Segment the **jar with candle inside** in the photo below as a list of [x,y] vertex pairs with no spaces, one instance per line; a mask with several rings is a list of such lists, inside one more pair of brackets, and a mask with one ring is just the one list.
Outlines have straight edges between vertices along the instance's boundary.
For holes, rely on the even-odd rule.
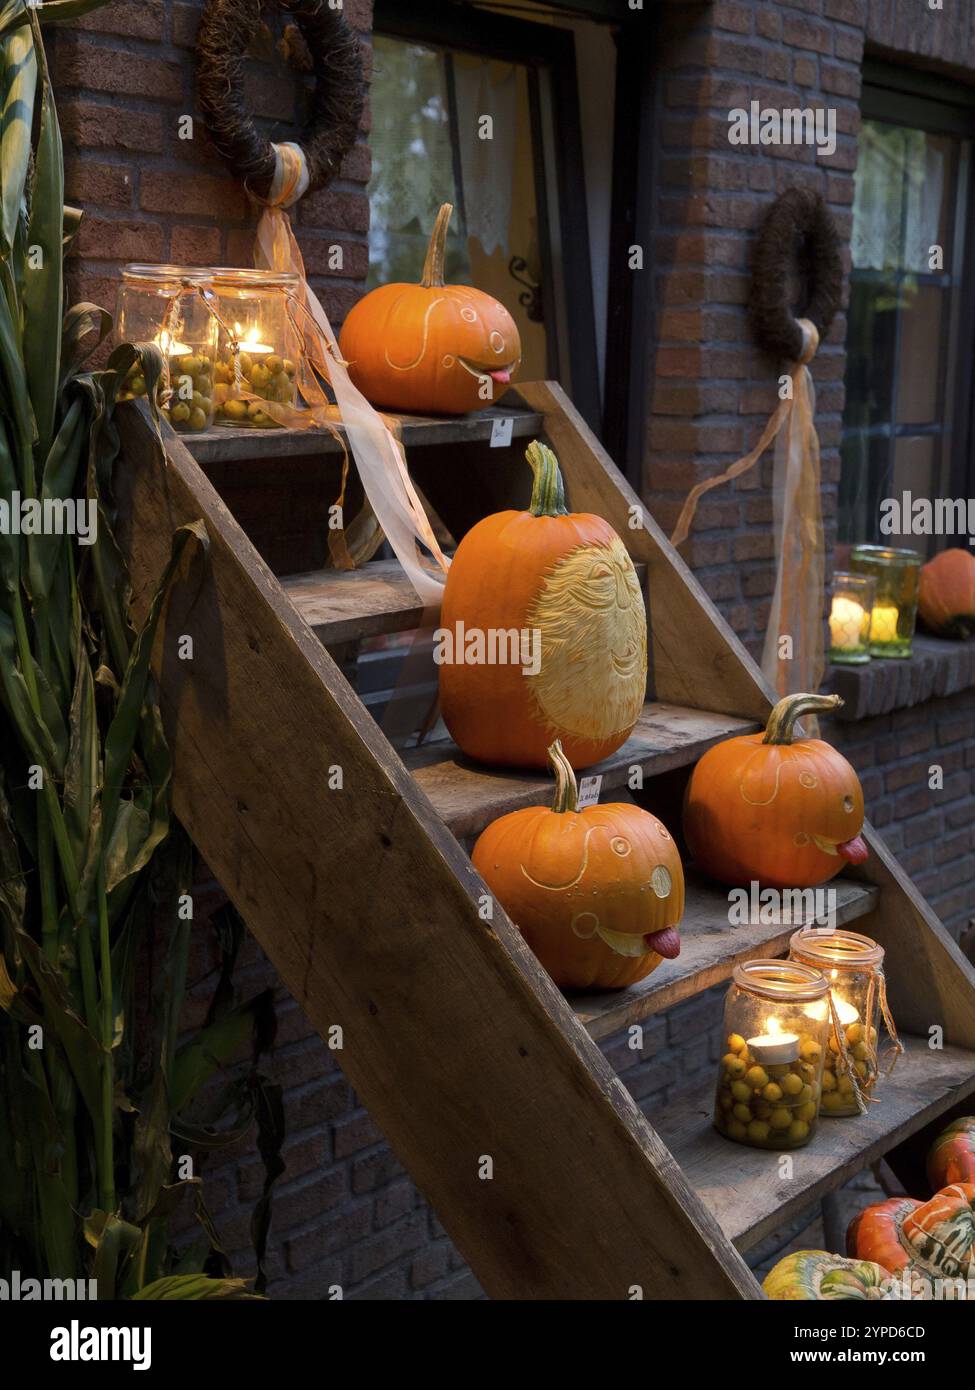
[[[168,368],[170,394],[161,411],[177,431],[195,433],[208,429],[214,419],[214,364],[217,350],[218,326],[204,296],[209,283],[209,272],[200,269],[170,265],[130,264],[123,269],[117,307],[117,331],[120,342],[154,342],[161,348]],[[141,364],[137,362],[129,369],[118,398],[122,399],[144,398],[148,391]]]
[[294,408],[296,401],[296,362],[300,344],[294,318],[299,279],[294,273],[221,268],[211,271],[217,313],[221,322],[217,360],[214,375],[214,398],[216,423],[238,427],[272,428],[279,424],[264,407],[263,402]]
[[876,582],[873,576],[837,571],[833,579],[831,608],[829,621],[830,633],[829,659],[834,663],[847,664],[862,664],[870,661],[870,634]]
[[830,986],[820,970],[798,962],[760,959],[736,965],[724,1010],[724,1049],[719,1068],[714,1117],[715,1128],[725,1137],[752,1147],[777,1151],[801,1147],[810,1141],[818,1121],[823,1071],[829,1036],[827,998]]
[[827,932],[811,927],[795,931],[790,941],[790,960],[821,970],[827,980],[848,1060],[843,1058],[840,1041],[831,1019],[823,1077],[822,1114],[837,1117],[850,1117],[860,1113],[850,1069],[855,1073],[857,1085],[865,1099],[874,1090],[878,1075],[878,1045],[881,1010],[885,999],[883,969],[884,949],[866,936],[843,930]]
[[874,578],[876,586],[872,613],[869,650],[873,657],[905,659],[911,656],[916,617],[922,556],[916,551],[860,544],[852,549],[849,569],[854,573]]

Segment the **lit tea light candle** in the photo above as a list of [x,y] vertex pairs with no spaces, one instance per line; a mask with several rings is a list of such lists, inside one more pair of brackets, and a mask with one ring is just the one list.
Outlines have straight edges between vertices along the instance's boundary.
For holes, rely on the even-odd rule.
[[859,1021],[860,1016],[858,1010],[851,1004],[845,1000],[833,997],[838,1019],[841,1026],[845,1028],[851,1024]]
[[[273,346],[259,342],[260,330],[256,328],[249,331],[247,335],[239,339],[240,348],[250,356],[269,355],[274,353]],[[236,323],[235,328],[238,334],[242,332],[240,325]]]
[[875,606],[873,610],[870,637],[871,641],[875,643],[891,643],[896,641],[898,636],[897,632],[899,613],[897,607],[892,605]]
[[862,630],[866,614],[864,608],[854,600],[838,594],[833,598],[830,617],[830,635],[832,649],[844,651],[856,650],[862,643]]
[[[746,1045],[755,1064],[763,1066],[788,1064],[797,1061],[799,1056],[799,1037],[795,1034],[774,1031],[748,1039]],[[770,1019],[770,1028],[775,1021]]]
[[156,343],[165,354],[171,357],[187,356],[191,354],[192,349],[188,346],[171,337],[164,329],[156,338]]

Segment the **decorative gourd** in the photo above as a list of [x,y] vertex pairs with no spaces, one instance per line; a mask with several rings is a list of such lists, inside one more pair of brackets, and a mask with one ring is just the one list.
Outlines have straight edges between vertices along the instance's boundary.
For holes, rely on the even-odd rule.
[[732,738],[710,748],[696,764],[685,793],[684,830],[693,858],[702,869],[722,883],[735,886],[756,882],[776,888],[816,886],[834,877],[846,862],[863,863],[868,849],[860,834],[864,816],[863,794],[855,770],[843,756],[824,740],[794,737],[794,723],[806,713],[830,712],[842,703],[839,697],[797,693],[781,699],[771,712],[765,733]]
[[849,1259],[825,1251],[803,1250],[788,1254],[769,1271],[762,1285],[768,1299],[782,1301],[882,1300],[888,1297],[887,1290],[888,1272],[878,1264],[867,1260]]
[[557,783],[552,807],[533,806],[504,815],[486,828],[475,843],[471,860],[557,985],[563,988],[616,988],[637,982],[657,968],[663,958],[674,959],[680,952],[679,924],[684,907],[684,880],[680,858],[672,837],[658,819],[630,803],[596,804],[579,812],[574,771],[557,741],[548,752]]
[[646,613],[637,573],[620,537],[601,516],[567,512],[557,459],[550,449],[535,441],[526,453],[535,475],[529,511],[504,511],[481,520],[462,539],[447,575],[435,658],[440,666],[440,693],[443,716],[451,736],[465,754],[485,763],[545,768],[550,744],[558,738],[572,767],[584,767],[610,755],[628,739],[645,701],[647,665]]
[[483,408],[506,389],[521,362],[521,344],[517,326],[507,309],[490,295],[467,285],[444,285],[445,246],[453,206],[442,205],[430,241],[420,285],[396,283],[373,289],[350,310],[340,333],[340,349],[354,384],[377,406],[414,414],[461,414]]
[[958,1183],[975,1183],[975,1116],[963,1116],[954,1121],[940,1133],[929,1151],[927,1158],[927,1176],[933,1191],[938,1191],[947,1185]]
[[929,1279],[975,1279],[975,1183],[955,1183],[944,1188],[925,1203],[909,1198],[892,1198],[867,1208],[851,1222],[847,1238],[848,1253],[851,1257],[876,1261],[894,1275],[922,1275]]
[[920,615],[928,628],[940,636],[951,638],[968,638],[975,634],[975,555],[966,549],[952,548],[940,553],[922,567],[920,574],[918,607]]

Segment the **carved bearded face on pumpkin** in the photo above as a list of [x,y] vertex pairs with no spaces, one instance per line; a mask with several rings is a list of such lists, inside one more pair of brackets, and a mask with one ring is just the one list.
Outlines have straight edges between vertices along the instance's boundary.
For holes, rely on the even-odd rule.
[[647,656],[646,616],[638,577],[622,542],[616,537],[607,545],[584,545],[564,558],[544,581],[528,617],[528,625],[541,633],[541,658],[538,674],[527,678],[542,722],[586,740],[598,742],[632,727],[641,711],[645,695]]

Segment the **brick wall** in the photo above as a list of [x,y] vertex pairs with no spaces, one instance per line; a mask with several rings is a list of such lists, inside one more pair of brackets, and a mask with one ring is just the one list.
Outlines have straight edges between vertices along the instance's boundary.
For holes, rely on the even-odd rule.
[[[214,151],[199,119],[195,121],[192,139],[180,139],[180,118],[195,115],[194,44],[202,4],[172,0],[118,0],[110,5],[58,29],[49,46],[65,149],[66,198],[84,208],[85,216],[68,277],[72,299],[89,299],[114,311],[120,265],[130,261],[170,261],[182,264],[251,265],[255,210]],[[297,216],[299,238],[311,281],[336,325],[360,293],[367,270],[369,211],[365,189],[370,173],[367,111],[359,142],[347,157],[339,177],[326,192],[305,199]],[[276,56],[248,63],[246,93],[249,106],[272,139],[294,139],[300,129],[300,84]],[[371,31],[372,0],[345,0],[346,15],[361,33]],[[329,246],[343,246],[343,271],[327,271]]]
[[[653,218],[650,260],[655,269],[656,350],[650,364],[648,445],[645,483],[653,513],[669,533],[691,485],[720,472],[754,445],[777,402],[777,379],[782,367],[755,348],[745,314],[753,235],[768,204],[787,187],[802,185],[823,194],[845,238],[851,227],[865,0],[804,0],[794,4],[719,0],[712,5],[664,1],[659,55],[661,71],[656,132],[658,180]],[[770,499],[771,461],[769,457],[736,482],[705,496],[683,551],[711,597],[754,654],[760,653],[774,581]],[[810,147],[730,145],[728,112],[756,100],[764,107],[830,107],[836,110],[837,149],[831,157],[820,156]],[[843,394],[845,318],[839,314],[813,365],[823,474],[823,508],[829,546],[834,539]]]
[[[690,485],[728,465],[754,442],[774,404],[777,365],[753,348],[745,317],[751,237],[775,193],[798,181],[823,191],[844,233],[850,226],[864,33],[877,49],[975,68],[973,36],[950,11],[929,14],[921,0],[661,0],[660,95],[656,129],[658,184],[648,238],[655,278],[655,349],[649,384],[646,496],[660,522],[669,528]],[[178,141],[178,118],[193,111],[192,46],[200,5],[169,0],[121,0],[56,35],[55,73],[66,148],[68,197],[84,205],[88,216],[72,275],[74,293],[112,306],[119,263],[129,259],[248,262],[252,215],[198,128],[194,142]],[[317,1038],[251,939],[238,970],[241,995],[275,984],[280,1033],[268,1068],[285,1090],[287,1169],[276,1189],[270,1253],[273,1297],[322,1298],[338,1283],[347,1298],[477,1298],[476,1283],[338,1068],[339,1057]],[[975,910],[972,878],[975,693],[968,692],[875,719],[833,727],[834,738],[860,772],[873,820],[957,936]],[[704,501],[686,552],[708,592],[754,651],[760,647],[772,584],[768,464]],[[647,1022],[639,1053],[620,1036],[603,1049],[647,1114],[715,1066],[721,988]],[[366,266],[368,150],[364,135],[332,190],[302,205],[299,232],[312,275],[336,321],[359,291]],[[754,98],[769,106],[828,104],[837,108],[838,150],[827,160],[808,150],[730,146],[727,113]],[[251,1271],[248,1226],[262,1177],[255,1145],[250,1140],[229,1156],[212,1156],[204,1173],[216,1225],[239,1274]],[[815,362],[828,536],[834,535],[846,327],[840,317]],[[186,1023],[201,1019],[215,968],[204,923],[220,889],[202,879],[195,890],[197,947]],[[280,134],[292,134],[294,82],[269,64],[254,65],[251,102]],[[347,248],[345,276],[320,276],[320,248],[338,239]],[[370,28],[370,0],[346,0],[346,11],[364,34]],[[945,770],[944,792],[927,789],[928,767],[937,760]]]

